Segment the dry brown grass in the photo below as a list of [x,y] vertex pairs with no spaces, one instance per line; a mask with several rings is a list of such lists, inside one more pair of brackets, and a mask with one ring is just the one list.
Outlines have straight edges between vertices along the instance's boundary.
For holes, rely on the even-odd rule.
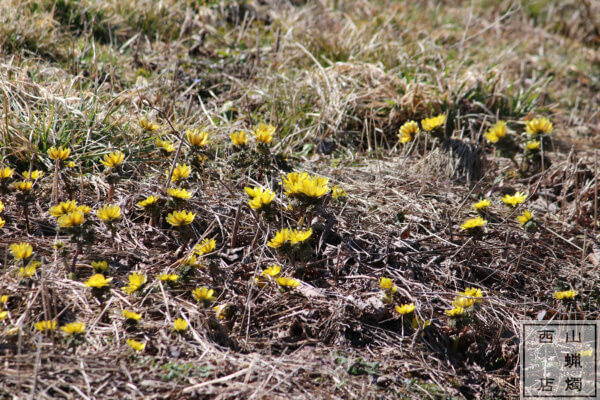
[[[7,320],[0,322],[1,396],[8,398],[312,398],[487,399],[514,398],[518,390],[518,339],[520,319],[598,319],[600,246],[597,233],[597,160],[591,149],[598,141],[598,35],[592,2],[474,2],[425,2],[419,5],[384,1],[260,2],[199,4],[172,0],[159,9],[152,1],[71,2],[79,20],[60,19],[52,1],[3,2],[0,6],[0,123],[3,163],[19,170],[45,169],[29,213],[32,230],[27,234],[23,214],[13,192],[0,195],[7,224],[0,232],[0,293],[9,295]],[[272,149],[285,153],[294,169],[323,175],[349,192],[347,204],[331,202],[305,222],[314,228],[313,257],[302,272],[265,244],[277,229],[298,223],[299,215],[283,210],[274,222],[258,218],[246,204],[245,185],[258,184],[276,188],[279,175],[233,169],[227,144],[231,131],[250,128],[265,120],[278,126]],[[73,278],[52,243],[69,238],[57,232],[47,212],[53,190],[53,164],[44,154],[54,144],[68,144],[79,167],[70,181],[73,198],[95,209],[105,202],[109,189],[98,157],[117,148],[127,153],[127,178],[117,184],[114,197],[125,213],[114,237],[98,223],[92,252],[79,255]],[[210,158],[191,185],[196,194],[187,207],[197,213],[189,243],[165,223],[151,226],[134,204],[149,194],[161,193],[173,158],[160,155],[154,144],[155,134],[144,133],[137,124],[142,117],[160,122],[164,135],[175,143],[188,127],[208,127],[212,138]],[[544,169],[520,173],[509,160],[495,156],[481,135],[499,117],[519,131],[532,115],[550,115],[556,127]],[[450,140],[425,152],[422,141],[410,149],[396,144],[396,129],[409,118],[418,119],[440,112],[448,113]],[[179,262],[192,245],[209,236],[218,239],[212,268],[198,269],[189,282],[171,288],[157,281],[156,274],[177,271]],[[417,314],[433,323],[428,329],[413,329],[380,301],[379,277],[390,276],[398,287],[395,304],[415,302]],[[452,327],[445,313],[457,292],[468,287],[481,287],[485,295],[471,322],[463,328]],[[55,318],[62,324],[76,320],[87,322],[86,343],[70,348],[60,332],[41,335],[32,328],[36,321]],[[42,266],[35,280],[21,280],[7,247],[20,240],[31,243]],[[494,200],[490,222],[481,241],[462,233],[459,225],[474,214],[470,205],[482,195]],[[252,279],[273,262],[303,282],[298,289],[282,294],[272,283],[260,289]],[[97,301],[83,283],[92,275],[91,261],[110,261],[111,291],[104,302]],[[190,292],[197,286],[212,286],[218,295],[215,305],[230,304],[231,317],[219,321],[211,307],[199,307]],[[127,296],[120,288],[134,270],[148,275],[148,289],[140,296]],[[514,212],[500,203],[499,196],[519,190],[530,194],[526,204]],[[526,207],[534,212],[541,227],[526,233],[514,218]],[[578,289],[578,301],[566,305],[552,298],[554,290],[563,288]],[[126,308],[144,314],[136,328],[127,328],[120,311]],[[170,325],[179,316],[191,323],[187,335],[174,335]],[[128,337],[148,343],[143,353],[136,354],[124,344]],[[60,199],[69,197],[61,183]]]

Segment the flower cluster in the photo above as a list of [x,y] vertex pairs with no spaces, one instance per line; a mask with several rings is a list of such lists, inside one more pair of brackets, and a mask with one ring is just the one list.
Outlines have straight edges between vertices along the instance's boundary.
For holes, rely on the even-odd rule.
[[299,173],[295,172],[291,172],[284,177],[282,182],[286,197],[287,196],[299,200],[304,203],[309,204],[313,204],[329,192],[328,179],[323,177],[316,176],[312,176],[305,172]]
[[579,293],[575,290],[571,289],[570,290],[562,291],[557,291],[554,293],[554,297],[559,300],[573,300],[578,294]]
[[141,208],[145,210],[149,210],[153,207],[158,204],[159,199],[158,197],[154,195],[150,195],[145,199],[137,203],[136,205]]
[[266,211],[276,195],[271,190],[258,187],[251,188],[250,187],[243,188],[250,198],[249,203],[248,203],[250,207],[258,212],[261,211]]
[[120,288],[128,294],[131,294],[141,290],[147,282],[147,278],[145,274],[141,273],[133,273],[129,275],[128,280],[129,281],[127,286]]
[[280,277],[282,276],[275,278],[275,280],[279,286],[281,290],[285,292],[300,285],[300,281],[299,280],[288,277]]
[[206,131],[202,131],[198,129],[190,129],[186,131],[186,138],[189,144],[193,147],[199,148],[208,145],[209,141],[209,136]]
[[273,138],[273,134],[276,128],[274,126],[265,124],[259,124],[256,128],[253,133],[255,138],[257,142],[265,144],[270,144]]
[[230,137],[233,145],[236,146],[242,146],[246,145],[248,141],[248,137],[244,131],[241,131],[237,132],[231,133]]
[[105,155],[103,159],[100,162],[108,168],[111,169],[119,166],[123,163],[125,156],[121,151],[116,151],[109,154]]
[[437,129],[442,127],[446,121],[446,115],[442,114],[439,115],[434,117],[428,118],[426,118],[421,121],[421,125],[424,131],[431,132]]
[[384,294],[381,301],[385,304],[393,304],[393,296],[397,291],[397,287],[393,283],[391,279],[386,277],[382,277],[379,281],[379,287],[383,290]]
[[481,228],[487,224],[487,220],[484,219],[480,216],[479,216],[475,218],[468,219],[461,225],[461,229],[468,232],[470,234],[476,233],[477,232],[481,230]]
[[195,247],[195,253],[200,256],[202,256],[208,254],[212,252],[216,249],[216,240],[213,238],[207,239],[209,238],[205,239]]
[[195,300],[205,305],[205,306],[212,302],[216,299],[214,296],[214,290],[206,287],[201,287],[193,290],[192,294]]
[[407,143],[414,140],[415,136],[419,133],[419,127],[417,122],[410,120],[401,126],[399,130],[398,137],[400,143]]
[[117,205],[110,204],[106,204],[98,209],[96,214],[99,219],[107,223],[111,223],[120,219],[122,215],[121,212],[121,208]]
[[474,310],[474,307],[481,302],[483,294],[482,290],[477,288],[467,288],[462,292],[458,292],[458,294],[452,302],[453,308],[445,311],[446,315],[452,318],[456,318],[465,316],[467,312]]
[[166,154],[172,153],[176,150],[175,146],[171,142],[163,140],[159,137],[157,137],[156,140],[156,145],[160,150]]
[[71,149],[67,148],[63,148],[62,146],[57,147],[59,148],[54,147],[50,147],[47,152],[49,157],[53,160],[58,161],[62,161],[66,160],[69,156],[71,152]]
[[268,242],[268,246],[274,248],[280,248],[288,246],[295,246],[301,244],[305,242],[311,237],[312,233],[312,228],[304,231],[293,229],[283,229],[276,233],[276,235]]
[[[548,118],[534,118],[525,122],[525,135],[521,135],[523,142],[523,148],[524,154],[522,166],[521,167],[523,173],[528,169],[528,162],[530,167],[541,161],[541,156],[540,151],[542,143],[546,143],[549,135],[553,131],[553,126]],[[509,134],[506,122],[500,120],[486,132],[484,134],[485,139],[495,148],[498,155],[514,159],[519,149],[515,141],[515,137]]]
[[[0,229],[3,228],[6,222],[1,216],[0,219]],[[0,202],[0,214],[1,214],[5,207],[3,202],[1,200]]]
[[196,215],[197,214],[183,210],[181,211],[174,211],[168,214],[166,220],[168,223],[174,227],[182,227],[191,224],[194,220]]
[[516,191],[514,195],[508,195],[508,194],[502,197],[502,202],[507,205],[513,208],[514,208],[523,203],[524,203],[528,196],[524,193]]
[[85,283],[86,286],[91,288],[94,289],[100,289],[107,288],[112,280],[112,278],[106,278],[103,274],[99,273],[92,275]]

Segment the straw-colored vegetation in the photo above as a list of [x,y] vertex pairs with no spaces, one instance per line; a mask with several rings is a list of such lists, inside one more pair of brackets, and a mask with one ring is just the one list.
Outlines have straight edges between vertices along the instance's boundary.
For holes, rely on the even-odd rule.
[[598,160],[593,148],[599,144],[600,8],[593,1],[377,1],[9,0],[0,2],[0,287],[0,398],[306,398],[491,399],[514,398],[518,392],[519,319],[598,319],[600,247],[597,230]]

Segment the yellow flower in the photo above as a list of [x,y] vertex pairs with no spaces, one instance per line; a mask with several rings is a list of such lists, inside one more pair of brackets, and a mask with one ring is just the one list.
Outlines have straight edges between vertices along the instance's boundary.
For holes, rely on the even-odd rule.
[[480,303],[482,298],[483,294],[482,290],[477,288],[471,288],[467,287],[464,292],[458,292],[458,295],[452,303],[453,307],[467,309],[471,307],[476,303]]
[[276,277],[280,274],[281,270],[281,267],[278,265],[273,265],[262,271],[262,275],[263,275],[266,277]]
[[33,250],[32,246],[28,243],[22,242],[14,244],[10,244],[10,250],[13,255],[14,259],[25,259],[29,258],[32,254]]
[[487,220],[485,220],[480,216],[478,216],[478,217],[466,220],[462,226],[461,224],[461,229],[466,230],[471,230],[480,228],[487,224]]
[[0,228],[3,228],[5,226],[6,222],[4,219],[0,217]]
[[198,263],[196,255],[191,255],[182,259],[180,265],[183,266],[193,266],[191,267],[197,266]]
[[70,161],[66,163],[66,167],[69,168],[74,169],[76,167],[76,163],[74,161]]
[[347,197],[347,194],[345,190],[341,188],[337,185],[335,185],[332,189],[332,197],[333,199],[337,199],[341,197]]
[[33,182],[29,181],[18,181],[20,182],[15,182],[14,185],[15,189],[25,193],[30,191],[33,185]]
[[[176,166],[173,170],[172,179],[173,183],[183,179],[187,179],[190,175],[191,171],[191,167],[189,165],[185,164],[181,165],[182,164],[176,164]],[[167,177],[169,173],[169,171],[168,170],[167,173]]]
[[252,209],[259,210],[263,207],[269,205],[272,201],[274,199],[275,195],[271,190],[267,189],[259,188],[260,187],[252,188],[246,187],[245,189],[248,194],[251,198],[249,204]]
[[426,321],[422,319],[422,318],[415,314],[411,322],[411,326],[413,329],[426,328],[426,327],[431,325],[431,321],[430,320]]
[[283,182],[284,189],[292,188],[303,180],[309,179],[309,174],[305,172],[300,173],[296,172],[290,172],[284,177],[283,178]]
[[213,308],[218,319],[226,319],[229,314],[231,307],[229,303],[225,303],[214,307]]
[[69,335],[77,335],[81,334],[85,332],[85,323],[77,322],[72,322],[74,323],[69,323],[62,327],[61,328],[62,331]]
[[164,141],[160,138],[156,138],[156,146],[160,148],[162,150],[168,153],[174,152],[176,149],[175,147],[172,143],[168,141]]
[[189,130],[186,130],[186,137],[190,145],[197,147],[205,146],[209,143],[208,138],[208,133],[205,131],[201,131],[198,129],[193,129]]
[[293,172],[288,174],[283,180],[283,187],[287,196],[300,198],[307,197],[313,199],[321,197],[329,192],[328,179],[323,177],[315,176],[311,176],[306,173],[299,173]]
[[274,126],[265,124],[259,124],[254,131],[254,134],[255,138],[258,142],[267,144],[272,142],[273,137],[273,132],[274,134],[276,128]]
[[388,291],[392,293],[394,293],[397,291],[397,287],[393,284],[393,281],[389,278],[385,277],[381,277],[379,281],[380,288],[384,290],[384,291]]
[[105,155],[104,154],[104,159],[100,161],[102,164],[109,168],[113,168],[113,167],[121,165],[123,163],[125,155],[120,151],[116,151],[109,154]]
[[108,269],[108,265],[107,261],[102,260],[100,261],[92,261],[91,264],[95,271],[99,272],[103,272],[107,270]]
[[137,352],[140,352],[144,350],[146,344],[144,343],[139,342],[133,339],[127,339],[127,345]]
[[282,288],[294,288],[299,286],[300,282],[301,281],[292,278],[286,277],[278,277],[277,276],[276,281]]
[[464,292],[458,292],[459,295],[464,296],[475,298],[475,299],[477,303],[481,302],[481,297],[482,299],[483,294],[482,290],[477,288],[471,288],[467,287]]
[[192,293],[194,298],[199,302],[211,302],[215,300],[214,294],[214,290],[206,287],[202,287],[194,289]]
[[20,327],[11,327],[13,328],[8,328],[6,331],[7,335],[13,336],[18,334],[20,329],[18,328]]
[[415,121],[409,120],[403,124],[399,130],[398,137],[400,143],[406,143],[412,141],[414,137],[419,131],[418,125]]
[[454,317],[462,316],[465,312],[465,309],[461,307],[455,307],[455,308],[448,310],[445,311],[446,315],[453,318]]
[[101,220],[108,222],[110,222],[121,218],[121,208],[117,205],[108,205],[108,204],[101,207],[97,210],[97,217]]
[[158,277],[161,282],[175,282],[178,280],[179,276],[180,275],[174,274],[162,274]]
[[72,151],[68,148],[64,149],[61,145],[59,148],[53,147],[49,148],[48,150],[48,154],[51,159],[56,160],[64,160],[68,158],[71,152]]
[[0,202],[0,213],[4,210],[5,206],[3,202],[1,200]]
[[312,227],[306,231],[295,230],[287,229],[283,229],[276,233],[275,237],[274,237],[267,243],[269,247],[275,248],[279,248],[285,244],[289,241],[291,245],[295,245],[299,243],[306,241],[312,234]]
[[122,311],[122,315],[128,320],[134,321],[138,321],[142,318],[142,314],[137,313],[132,311],[126,310],[128,309],[123,309]]
[[36,329],[41,332],[52,330],[56,330],[58,326],[58,324],[56,320],[43,320],[45,321],[41,321],[34,324],[35,329]]
[[472,307],[475,303],[475,300],[472,298],[461,296],[457,296],[453,302],[452,303],[453,306],[457,308],[462,308],[464,309]]
[[78,207],[77,205],[76,211],[83,212],[81,213],[88,214],[91,210],[91,208],[89,206],[85,205],[79,205]]
[[168,188],[167,191],[168,195],[172,196],[172,197],[184,200],[187,200],[191,198],[192,194],[187,191],[186,189],[182,188]]
[[502,202],[512,207],[516,207],[517,205],[521,204],[526,200],[527,196],[526,194],[520,192],[516,192],[513,196],[509,195],[508,194],[502,197]]
[[133,273],[128,276],[129,284],[126,286],[120,288],[128,294],[132,294],[140,289],[146,284],[147,280],[146,275],[141,273]]
[[173,226],[178,227],[191,224],[194,221],[195,215],[194,213],[181,210],[183,211],[176,211],[168,214],[166,220],[169,224]]
[[267,282],[266,281],[262,276],[255,276],[254,279],[254,283],[257,287],[262,288],[266,285]]
[[8,311],[3,311],[1,312],[0,313],[0,322],[4,321],[6,319],[8,315]]
[[35,180],[39,179],[40,178],[44,175],[44,172],[39,170],[34,170],[30,172],[28,171],[23,172],[22,174],[26,179]]
[[178,318],[174,320],[173,325],[173,330],[177,332],[183,333],[184,332],[188,329],[188,322],[181,318]]
[[140,127],[144,130],[149,132],[153,132],[159,129],[161,127],[160,126],[152,121],[147,120],[144,116],[139,122]]
[[235,146],[240,146],[246,144],[248,140],[246,133],[244,131],[241,131],[237,132],[231,133],[230,137],[232,142]]
[[96,289],[107,287],[109,286],[111,281],[112,281],[112,278],[107,278],[102,274],[98,273],[93,275],[89,278],[89,280],[84,283],[87,287],[94,288],[98,288]]
[[557,291],[554,293],[554,297],[559,300],[571,300],[575,298],[578,294],[579,293],[575,290],[570,289],[572,290],[561,291]]
[[64,228],[69,228],[78,226],[84,223],[85,219],[83,211],[75,211],[61,216],[57,220],[59,227]]
[[244,187],[245,192],[249,195],[248,196],[252,198],[260,195],[263,191],[263,189],[259,187],[253,187],[255,188],[248,187]]
[[56,206],[50,208],[49,211],[50,215],[57,218],[61,216],[72,212],[76,210],[77,206],[75,200],[71,200],[71,201],[62,202],[60,203]]
[[7,295],[1,295],[0,298],[0,304],[6,304],[8,302],[9,298],[9,296]]
[[214,238],[208,239],[209,238],[205,239],[199,244],[195,246],[195,250],[196,254],[201,256],[209,253],[215,250],[216,248],[216,241]]
[[396,306],[395,309],[399,314],[404,315],[412,313],[415,309],[415,307],[414,303],[409,303],[411,304],[404,304],[400,306]]
[[526,131],[530,136],[534,136],[540,134],[548,134],[553,130],[553,125],[548,118],[534,118],[526,123]]
[[12,169],[9,167],[3,167],[5,168],[0,168],[0,180],[2,180],[7,179],[12,177],[14,173],[14,169]]
[[304,242],[305,241],[311,237],[312,233],[312,228],[307,229],[309,230],[304,231],[296,230],[292,230],[289,237],[290,244],[293,245]]
[[159,199],[157,196],[151,195],[142,201],[138,202],[137,205],[139,207],[145,209],[157,203]]
[[29,262],[28,265],[19,269],[19,276],[22,278],[30,278],[36,274],[37,269],[41,263],[39,262]]
[[593,355],[594,351],[592,348],[590,348],[586,350],[581,350],[579,353],[580,356],[585,357],[591,357]]
[[384,292],[384,294],[381,300],[384,304],[388,305],[393,303],[393,293],[388,292]]
[[524,210],[522,214],[518,216],[517,215],[517,219],[520,223],[523,226],[533,219],[533,213],[527,210]]
[[525,149],[529,151],[534,151],[539,150],[541,146],[541,142],[538,140],[530,140],[532,141],[528,141],[525,146]]
[[473,209],[477,210],[477,211],[481,210],[485,210],[491,206],[491,201],[488,199],[483,199],[473,204]]
[[439,115],[431,118],[426,118],[421,121],[421,125],[424,130],[429,132],[439,127],[443,126],[446,120],[446,115],[442,114]]
[[274,248],[278,248],[282,246],[289,240],[291,232],[291,229],[283,229],[276,233],[276,235],[266,244],[270,247]]
[[500,140],[505,137],[507,133],[507,129],[506,122],[502,121],[498,121],[495,125],[488,130],[484,135],[488,142],[492,143],[496,143]]

